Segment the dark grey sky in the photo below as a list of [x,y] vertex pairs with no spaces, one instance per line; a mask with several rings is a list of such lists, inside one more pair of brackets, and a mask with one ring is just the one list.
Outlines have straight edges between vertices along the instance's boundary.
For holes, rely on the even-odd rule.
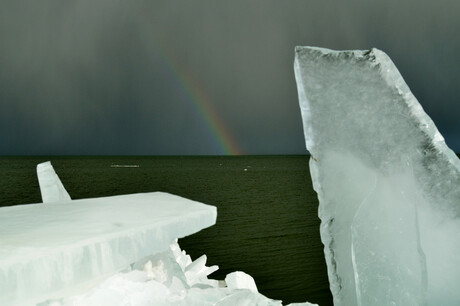
[[[222,125],[233,138],[240,152],[247,154],[304,154],[305,148],[293,70],[294,46],[308,45],[339,49],[366,49],[377,47],[390,55],[411,89],[446,139],[447,145],[460,153],[460,60],[460,0],[387,0],[383,1],[303,0],[219,1],[215,0],[151,1],[102,0],[68,1],[31,1],[1,0],[0,5],[0,155],[17,154],[224,154],[196,103],[204,103],[213,108]],[[185,86],[184,80],[192,80],[194,85]]]

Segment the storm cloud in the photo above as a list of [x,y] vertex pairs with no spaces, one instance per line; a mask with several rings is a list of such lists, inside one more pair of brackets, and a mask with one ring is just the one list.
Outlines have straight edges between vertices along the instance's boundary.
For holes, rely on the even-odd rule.
[[[2,0],[0,6],[0,155],[53,154],[143,154],[147,155],[172,154],[224,154],[201,108],[212,108],[243,154],[304,154],[305,148],[292,64],[295,45],[308,45],[339,49],[367,49],[375,47],[385,51],[393,60],[413,92],[446,139],[447,145],[460,153],[459,53],[460,49],[460,2],[453,0],[369,1],[365,0],[339,1],[294,0],[286,1],[203,1],[121,1],[117,0],[31,1]],[[196,102],[201,99],[206,99],[205,104]],[[193,86],[186,81],[193,80]]]

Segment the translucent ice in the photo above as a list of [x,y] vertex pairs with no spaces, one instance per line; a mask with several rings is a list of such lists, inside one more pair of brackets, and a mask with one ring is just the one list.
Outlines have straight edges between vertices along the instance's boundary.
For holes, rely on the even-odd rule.
[[425,113],[388,56],[377,49],[366,51],[337,51],[308,47],[296,47],[295,71],[307,149],[311,152],[310,167],[313,184],[320,202],[321,236],[324,245],[330,285],[335,305],[459,305],[460,260],[457,255],[460,251],[460,161],[448,147],[432,121]]
[[[189,235],[214,224],[216,219],[216,208],[164,192],[149,193],[69,201],[69,205],[58,205],[63,202],[22,205],[0,208],[0,305],[22,305],[61,297],[80,290],[125,268],[143,257],[166,250],[174,239]],[[200,278],[206,274],[201,271]]]

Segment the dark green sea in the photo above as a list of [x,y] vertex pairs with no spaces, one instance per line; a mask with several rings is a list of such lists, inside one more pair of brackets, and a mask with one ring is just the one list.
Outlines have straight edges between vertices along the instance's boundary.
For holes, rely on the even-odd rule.
[[[70,195],[74,199],[144,192],[161,191],[167,192],[216,206],[218,213],[216,225],[179,241],[180,245],[195,259],[203,254],[207,254],[209,265],[219,264],[220,269],[210,276],[216,279],[224,279],[226,274],[238,270],[246,272],[253,276],[261,293],[273,299],[281,299],[286,303],[307,301],[324,305],[332,305],[332,297],[329,288],[322,244],[319,235],[319,220],[317,216],[318,201],[311,182],[308,166],[308,156],[269,156],[161,157],[59,157],[0,157],[0,206],[42,202],[35,170],[37,163],[50,160]],[[140,165],[138,168],[113,168],[114,164]]]

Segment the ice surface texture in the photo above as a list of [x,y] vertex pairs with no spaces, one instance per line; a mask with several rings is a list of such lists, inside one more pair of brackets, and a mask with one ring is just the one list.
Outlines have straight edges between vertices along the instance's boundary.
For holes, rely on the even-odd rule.
[[0,208],[0,305],[23,305],[68,295],[87,284],[111,275],[143,257],[166,250],[174,239],[183,237],[215,224],[217,208],[166,193],[149,193],[79,200],[74,200],[65,205],[60,202],[41,204],[20,205]]
[[307,148],[311,154],[310,169],[314,187],[320,200],[321,236],[324,245],[330,285],[335,305],[459,305],[460,259],[457,255],[460,251],[460,163],[454,152],[447,147],[443,138],[411,92],[389,57],[382,51],[375,49],[364,51],[338,51],[309,47],[297,47],[294,65]]

